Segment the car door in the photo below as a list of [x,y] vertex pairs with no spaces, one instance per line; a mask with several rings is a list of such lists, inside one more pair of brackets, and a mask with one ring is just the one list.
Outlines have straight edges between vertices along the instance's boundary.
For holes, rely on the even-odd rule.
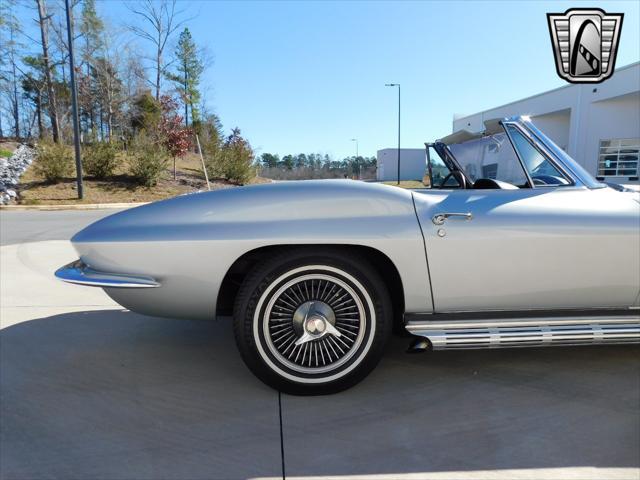
[[[638,232],[640,205],[630,197],[609,188],[590,189],[582,186],[562,185],[545,187],[484,190],[460,189],[423,191],[414,193],[415,207],[424,234],[435,312],[616,307],[629,307],[637,297],[640,283],[640,253]],[[554,176],[548,165],[542,165],[542,174]]]

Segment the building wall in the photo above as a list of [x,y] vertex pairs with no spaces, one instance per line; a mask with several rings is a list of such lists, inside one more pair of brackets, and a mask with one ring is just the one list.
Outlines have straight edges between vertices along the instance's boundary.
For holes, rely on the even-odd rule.
[[[424,149],[401,149],[400,166],[401,170],[400,174],[401,180],[421,180],[425,174],[426,168],[426,154]],[[388,148],[377,151],[377,181],[392,181],[397,179],[397,149]]]
[[[605,140],[640,137],[640,92],[593,103],[588,106],[589,112],[582,127],[582,137],[584,141],[584,148],[581,155],[583,163],[587,170],[596,176],[600,144],[600,140]],[[626,183],[630,179],[625,177],[610,177],[606,180]]]
[[571,122],[571,109],[566,109],[561,111],[538,115],[532,117],[532,121],[559,146],[564,150],[567,151],[569,145],[569,141]]
[[[469,116],[453,119],[453,131],[467,129],[473,131],[481,131],[485,120],[508,117],[516,115],[530,115],[532,119],[549,137],[586,168],[592,175],[596,176],[600,140],[622,138],[640,138],[640,62],[616,70],[613,76],[601,84],[569,85]],[[606,180],[636,183],[638,181],[625,178],[608,178]]]

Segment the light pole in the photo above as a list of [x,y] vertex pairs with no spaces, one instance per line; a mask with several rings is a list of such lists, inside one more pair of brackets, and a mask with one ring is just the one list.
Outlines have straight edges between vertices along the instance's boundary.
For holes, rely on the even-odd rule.
[[80,135],[78,114],[77,101],[77,90],[75,82],[75,70],[73,44],[73,36],[71,22],[71,12],[69,0],[65,0],[65,4],[67,27],[67,34],[69,53],[70,75],[70,84],[72,96],[72,111],[74,135],[75,160],[76,166],[76,177],[78,198],[83,199],[84,194],[83,189],[82,168],[80,146]]
[[401,121],[401,88],[400,84],[391,83],[389,84],[385,84],[385,86],[392,87],[398,87],[398,137],[397,158],[397,184],[400,185],[400,143]]
[[354,138],[353,137],[350,141],[355,142],[356,148],[355,164],[356,164],[358,171],[358,177],[360,180],[360,167],[358,161],[358,155],[359,157],[358,148],[358,139]]

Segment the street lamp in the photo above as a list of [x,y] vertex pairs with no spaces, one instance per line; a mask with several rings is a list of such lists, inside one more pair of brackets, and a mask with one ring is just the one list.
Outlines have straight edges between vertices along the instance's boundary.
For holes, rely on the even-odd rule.
[[401,96],[401,88],[400,84],[392,83],[389,84],[385,84],[385,86],[392,87],[398,87],[398,136],[397,159],[397,184],[400,185],[400,142],[401,120],[401,114],[400,116],[401,110],[400,104]]
[[359,157],[358,150],[358,139],[354,138],[353,137],[350,141],[355,142],[356,148],[356,150],[355,163],[358,169],[358,177],[360,180],[360,166],[358,162],[358,155]]

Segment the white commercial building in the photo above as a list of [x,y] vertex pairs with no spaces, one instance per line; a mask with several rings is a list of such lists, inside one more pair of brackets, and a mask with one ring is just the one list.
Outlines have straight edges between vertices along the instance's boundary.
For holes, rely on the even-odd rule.
[[[400,180],[421,180],[425,174],[426,166],[426,152],[425,148],[412,149],[402,148],[400,155]],[[398,174],[398,152],[397,148],[388,148],[377,151],[377,181],[392,181],[397,180]]]
[[599,180],[626,183],[638,183],[640,140],[640,62],[617,69],[611,78],[600,84],[572,84],[468,116],[454,118],[453,131],[464,129],[481,132],[484,120],[521,115],[530,115],[533,122],[555,142]]

